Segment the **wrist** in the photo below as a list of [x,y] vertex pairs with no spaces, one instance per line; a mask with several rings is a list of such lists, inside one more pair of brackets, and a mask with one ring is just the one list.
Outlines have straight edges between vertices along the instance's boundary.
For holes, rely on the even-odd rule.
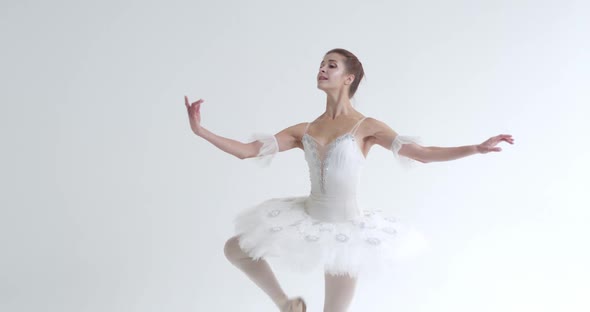
[[203,128],[201,127],[197,127],[199,128],[194,128],[193,130],[194,134],[200,137],[201,137],[203,133]]
[[481,154],[482,152],[480,148],[480,145],[473,145],[474,150],[476,154]]

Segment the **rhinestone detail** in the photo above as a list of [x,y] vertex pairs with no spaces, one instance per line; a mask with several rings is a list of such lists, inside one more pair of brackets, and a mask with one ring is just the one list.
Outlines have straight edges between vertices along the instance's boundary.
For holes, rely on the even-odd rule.
[[283,228],[280,226],[277,226],[273,227],[269,230],[272,232],[278,232],[282,230]]
[[327,148],[323,160],[319,158],[318,145],[319,143],[308,134],[306,132],[302,138],[303,142],[306,142],[310,150],[313,159],[312,163],[315,170],[319,172],[320,176],[320,187],[322,192],[325,193],[326,178],[327,172],[330,169],[331,157],[330,157],[336,145],[344,139],[351,138],[354,143],[355,139],[353,133],[348,132],[338,137],[331,142],[325,146]]
[[366,239],[366,242],[372,245],[379,245],[381,242],[378,238],[372,237]]
[[394,223],[398,221],[396,218],[392,217],[388,217],[384,218],[384,219],[392,223]]
[[397,232],[397,230],[392,227],[386,227],[382,229],[382,231],[388,234],[396,234]]
[[345,242],[349,240],[349,237],[344,234],[340,234],[342,233],[335,235],[335,239],[341,242]]
[[306,241],[310,242],[314,242],[318,240],[319,240],[319,236],[313,235],[306,235],[305,238]]
[[275,217],[279,215],[281,211],[276,209],[271,211],[268,214],[269,217]]

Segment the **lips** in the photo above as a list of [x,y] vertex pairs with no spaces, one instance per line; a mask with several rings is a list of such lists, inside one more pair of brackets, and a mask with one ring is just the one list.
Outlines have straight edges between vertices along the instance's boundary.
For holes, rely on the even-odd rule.
[[326,77],[321,76],[317,79],[320,80],[328,80],[328,78]]

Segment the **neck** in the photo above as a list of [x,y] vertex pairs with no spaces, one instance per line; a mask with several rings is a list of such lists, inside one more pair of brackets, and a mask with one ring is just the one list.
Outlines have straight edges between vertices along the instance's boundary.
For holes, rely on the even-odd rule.
[[324,114],[327,118],[334,119],[340,116],[344,116],[354,114],[355,110],[352,105],[347,93],[345,89],[340,92],[334,93],[328,93],[326,103],[326,110]]

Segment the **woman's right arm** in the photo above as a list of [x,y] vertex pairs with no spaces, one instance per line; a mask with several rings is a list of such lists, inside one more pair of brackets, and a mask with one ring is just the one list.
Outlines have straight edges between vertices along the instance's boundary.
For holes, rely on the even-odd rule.
[[[186,106],[192,131],[197,135],[203,138],[225,152],[242,159],[268,155],[261,154],[264,143],[262,139],[246,143],[241,142],[217,135],[201,126],[200,105],[205,101],[201,99],[189,105],[188,99],[185,95],[185,106]],[[301,140],[301,136],[304,130],[305,123],[301,123],[287,128],[274,135],[266,135],[268,139],[272,139],[276,145],[274,148],[264,148],[268,152],[275,153],[298,147],[302,149]],[[260,137],[264,135],[257,135]]]

